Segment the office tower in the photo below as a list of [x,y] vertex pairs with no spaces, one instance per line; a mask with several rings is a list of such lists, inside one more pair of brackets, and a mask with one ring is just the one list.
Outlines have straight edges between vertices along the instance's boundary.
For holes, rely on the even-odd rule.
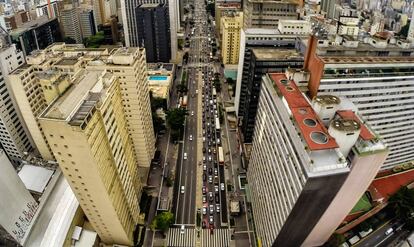
[[79,18],[82,35],[83,38],[87,38],[96,34],[96,27],[94,17],[94,12],[91,10],[83,9],[79,11]]
[[[322,96],[313,100],[313,107],[302,93],[294,80],[302,80],[301,74],[289,73],[275,73],[264,76],[260,95],[252,151],[247,175],[252,198],[252,206],[257,235],[264,246],[320,246],[330,237],[343,218],[352,208],[366,189],[387,155],[386,147],[363,123],[350,109],[340,112],[347,104],[341,104],[342,99],[331,95]],[[330,123],[329,128],[324,127],[326,123]],[[365,166],[368,161],[371,167]]]
[[247,96],[247,89],[250,66],[250,60],[252,56],[252,48],[293,49],[295,48],[296,39],[302,37],[307,37],[303,35],[282,34],[276,29],[259,29],[253,28],[251,29],[246,29],[241,31],[240,47],[237,77],[236,87],[235,106],[236,113],[239,118],[244,115],[244,107]]
[[[323,94],[334,94],[347,97],[356,105],[360,114],[377,134],[382,138],[391,151],[382,169],[389,169],[397,165],[412,161],[414,157],[414,153],[411,146],[413,138],[412,125],[414,121],[414,116],[411,111],[413,98],[412,91],[414,87],[411,77],[411,73],[414,69],[412,51],[408,49],[400,48],[397,45],[404,47],[405,43],[400,41],[395,45],[387,46],[386,41],[374,38],[367,44],[360,44],[350,47],[341,46],[326,48],[317,46],[318,41],[314,37],[309,40],[304,66],[310,73],[309,90],[311,97]],[[331,55],[330,50],[335,51],[335,55]]]
[[246,76],[244,81],[245,91],[243,99],[240,101],[245,103],[239,106],[239,112],[244,112],[240,117],[239,124],[244,143],[251,143],[253,139],[253,135],[259,98],[261,87],[262,76],[268,73],[275,73],[277,72],[282,73],[289,68],[303,68],[303,57],[295,49],[282,49],[266,47],[251,48],[251,53],[249,61],[249,66],[247,66]]
[[105,22],[105,23],[98,26],[98,30],[99,32],[103,32],[104,38],[104,43],[112,45],[115,44],[120,41],[119,35],[118,18],[116,17],[112,17]]
[[169,62],[171,57],[170,40],[170,33],[168,12],[168,8],[163,4],[159,4],[142,4],[136,8],[136,16],[138,32],[138,36],[140,37],[139,44],[140,47],[145,47],[146,54],[146,58],[147,62]]
[[137,173],[137,162],[132,142],[129,135],[125,113],[122,101],[120,83],[115,75],[106,71],[95,70],[89,71],[68,90],[54,101],[39,118],[39,122],[46,133],[46,137],[63,172],[80,203],[83,210],[100,237],[107,244],[114,244],[133,245],[133,232],[140,219],[139,214],[139,201],[142,188]]
[[60,14],[60,8],[62,8],[62,2],[57,0],[43,0],[36,4],[36,13],[37,17],[46,16],[49,18],[55,18],[59,16]]
[[92,4],[94,17],[94,21],[96,25],[97,26],[104,23],[109,16],[106,16],[105,10],[105,6],[104,4],[105,0],[92,0]]
[[154,3],[165,4],[168,9],[171,49],[171,60],[175,60],[176,58],[178,46],[177,45],[177,34],[179,26],[179,17],[178,10],[177,1],[173,0],[169,1],[170,0],[126,0],[121,2],[122,20],[124,32],[125,43],[127,47],[138,47],[142,39],[139,37],[137,23],[136,13],[136,9],[139,5],[148,3],[152,4]]
[[0,217],[0,226],[4,228],[15,240],[17,243],[22,244],[23,238],[24,238],[38,206],[38,204],[29,192],[17,174],[13,166],[2,149],[0,149],[0,198],[1,196],[0,205],[1,212]]
[[7,90],[6,83],[9,79],[8,77],[9,73],[24,63],[24,57],[22,51],[17,51],[15,45],[8,45],[3,42],[3,47],[0,53],[0,129],[0,144],[9,158],[15,165],[19,164],[24,153],[33,151],[33,146],[29,135],[26,128],[22,122],[20,113],[16,108],[10,91]]
[[325,14],[327,18],[332,19],[334,18],[335,12],[335,6],[337,2],[336,0],[321,0],[320,4],[321,8],[322,15],[323,14]]
[[291,1],[274,1],[270,0],[266,1],[252,0],[243,1],[243,6],[244,28],[277,28],[279,20],[285,19],[292,20],[298,20],[298,15],[297,10],[300,6],[301,1],[297,0]]
[[239,59],[240,39],[240,35],[243,23],[243,12],[226,12],[226,14],[221,17],[222,37],[221,39],[222,43],[221,49],[222,51],[222,58],[223,64],[237,64]]
[[77,43],[82,43],[82,36],[80,23],[77,8],[69,8],[71,9],[66,9],[62,11],[61,16],[61,22],[63,29],[65,39],[67,37],[72,39]]
[[50,19],[46,17],[42,17],[23,24],[19,29],[13,30],[10,34],[12,42],[16,44],[16,48],[22,51],[26,57],[28,55],[35,50],[44,49],[48,46],[53,43],[62,41],[62,35],[58,20],[56,18]]

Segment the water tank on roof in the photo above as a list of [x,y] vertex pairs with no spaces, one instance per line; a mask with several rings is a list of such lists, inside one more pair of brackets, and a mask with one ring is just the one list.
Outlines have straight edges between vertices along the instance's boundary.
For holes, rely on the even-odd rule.
[[319,95],[315,97],[314,97],[312,101],[312,106],[315,111],[326,127],[327,125],[328,127],[329,122],[334,118],[335,114],[338,109],[340,103],[340,99],[336,96],[330,95]]
[[361,130],[361,126],[357,121],[350,119],[343,119],[342,118],[338,119],[332,120],[329,126],[328,132],[336,141],[342,154],[346,157],[352,148],[355,144],[359,136]]

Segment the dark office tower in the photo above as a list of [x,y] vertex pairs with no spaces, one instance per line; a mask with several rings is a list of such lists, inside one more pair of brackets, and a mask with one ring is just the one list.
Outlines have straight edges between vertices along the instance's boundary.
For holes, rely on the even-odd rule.
[[53,43],[62,41],[62,36],[59,24],[57,18],[49,19],[46,17],[42,17],[35,20],[28,22],[24,23],[22,27],[12,31],[10,34],[12,43],[16,44],[16,48],[23,51],[25,56],[29,55],[32,51],[37,50],[44,49],[48,46]]
[[171,58],[171,50],[170,29],[169,20],[168,9],[165,4],[142,4],[136,8],[136,17],[138,33],[138,37],[140,37],[139,44],[140,47],[145,47],[146,51],[146,56],[147,62],[168,62]]
[[263,47],[259,48],[255,48],[251,49],[251,58],[246,80],[246,92],[244,104],[239,106],[243,109],[244,114],[241,127],[245,143],[251,143],[253,139],[253,132],[255,127],[255,123],[261,87],[262,76],[268,73],[284,73],[287,68],[299,68],[303,67],[303,57],[294,49],[266,48]]

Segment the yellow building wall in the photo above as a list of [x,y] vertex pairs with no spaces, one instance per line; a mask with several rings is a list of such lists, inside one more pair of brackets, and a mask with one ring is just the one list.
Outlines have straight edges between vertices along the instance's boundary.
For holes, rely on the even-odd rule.
[[238,12],[238,14],[234,16],[225,16],[221,17],[222,39],[222,45],[221,47],[223,64],[238,64],[241,30],[243,22],[243,16],[241,12]]

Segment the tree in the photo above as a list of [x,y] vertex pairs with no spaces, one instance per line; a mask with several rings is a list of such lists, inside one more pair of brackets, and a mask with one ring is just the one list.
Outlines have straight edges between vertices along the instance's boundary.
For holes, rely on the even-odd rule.
[[215,87],[217,92],[220,92],[221,90],[221,84],[219,79],[217,78],[215,78],[213,82],[213,86]]
[[76,44],[77,43],[76,40],[70,37],[64,37],[63,41],[67,44]]
[[402,36],[407,37],[408,35],[409,28],[410,24],[410,20],[405,26],[403,26],[398,34]]
[[206,6],[206,11],[209,12],[212,17],[215,17],[215,4],[213,3],[208,3]]
[[156,216],[151,224],[151,229],[158,229],[163,231],[164,233],[174,222],[174,214],[168,211],[160,213]]
[[175,87],[177,87],[177,92],[180,93],[186,93],[188,90],[187,86],[184,84],[179,84]]
[[393,209],[397,217],[399,218],[406,223],[405,227],[410,230],[414,229],[414,190],[410,189],[405,186],[400,188],[400,190],[389,198],[389,204]]
[[86,39],[84,42],[85,47],[90,48],[98,48],[103,44],[105,43],[104,33],[103,32],[99,32],[94,35],[87,38]]
[[176,130],[183,128],[185,119],[185,116],[188,114],[186,109],[180,108],[175,108],[171,109],[166,112],[166,120],[169,127]]

